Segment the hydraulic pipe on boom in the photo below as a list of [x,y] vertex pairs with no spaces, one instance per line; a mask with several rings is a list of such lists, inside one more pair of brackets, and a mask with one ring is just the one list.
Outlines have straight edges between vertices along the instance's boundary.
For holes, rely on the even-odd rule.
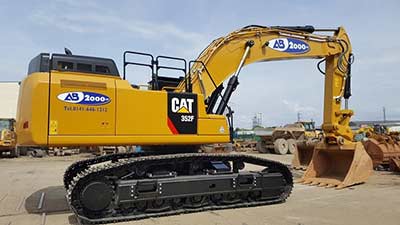
[[[351,96],[351,68],[352,62],[349,62],[348,65],[347,72],[347,76],[345,81],[344,94],[343,96],[345,100],[345,109],[348,109],[348,101]],[[353,56],[352,53],[351,55],[350,53],[350,60]]]

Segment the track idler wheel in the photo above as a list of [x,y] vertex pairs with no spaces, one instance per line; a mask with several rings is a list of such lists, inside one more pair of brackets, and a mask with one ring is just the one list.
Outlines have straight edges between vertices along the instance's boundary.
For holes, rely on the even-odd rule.
[[110,185],[107,184],[103,182],[96,181],[89,184],[85,187],[81,193],[81,199],[83,207],[88,210],[94,212],[101,211],[105,209],[109,206],[113,199],[113,195],[114,193]]

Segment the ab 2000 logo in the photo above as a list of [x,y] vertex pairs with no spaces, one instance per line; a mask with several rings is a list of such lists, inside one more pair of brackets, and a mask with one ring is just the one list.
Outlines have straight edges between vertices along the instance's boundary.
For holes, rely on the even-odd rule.
[[308,52],[310,50],[310,46],[305,42],[301,40],[297,39],[289,38],[275,38],[277,39],[273,39],[268,42],[268,47],[278,51],[290,53],[295,54],[300,54]]
[[67,92],[65,93],[59,94],[57,97],[58,99],[64,102],[76,104],[91,105],[102,105],[107,104],[112,100],[107,96],[102,94],[91,92]]

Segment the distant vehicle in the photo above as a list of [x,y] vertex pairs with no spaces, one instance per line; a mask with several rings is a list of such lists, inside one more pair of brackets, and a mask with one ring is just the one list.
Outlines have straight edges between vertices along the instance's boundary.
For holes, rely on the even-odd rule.
[[1,155],[5,155],[7,154],[12,157],[18,157],[19,155],[19,151],[17,147],[16,149],[16,142],[15,123],[15,119],[9,118],[0,118],[0,153]]
[[322,133],[315,128],[315,122],[305,121],[300,121],[292,124],[288,124],[282,127],[270,128],[255,128],[255,134],[260,137],[257,148],[260,153],[265,153],[269,151],[278,154],[293,154],[297,148],[296,146],[304,144],[308,141],[313,140],[319,140]]

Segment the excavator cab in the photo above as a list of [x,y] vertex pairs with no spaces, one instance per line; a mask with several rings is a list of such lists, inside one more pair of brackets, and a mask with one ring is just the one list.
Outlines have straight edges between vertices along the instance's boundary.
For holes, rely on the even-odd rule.
[[387,130],[386,126],[379,124],[374,124],[373,129],[375,133],[380,134],[386,134],[388,133]]
[[303,125],[305,129],[305,131],[315,131],[315,122],[311,121],[312,122],[307,122],[304,121],[300,123],[303,124]]

